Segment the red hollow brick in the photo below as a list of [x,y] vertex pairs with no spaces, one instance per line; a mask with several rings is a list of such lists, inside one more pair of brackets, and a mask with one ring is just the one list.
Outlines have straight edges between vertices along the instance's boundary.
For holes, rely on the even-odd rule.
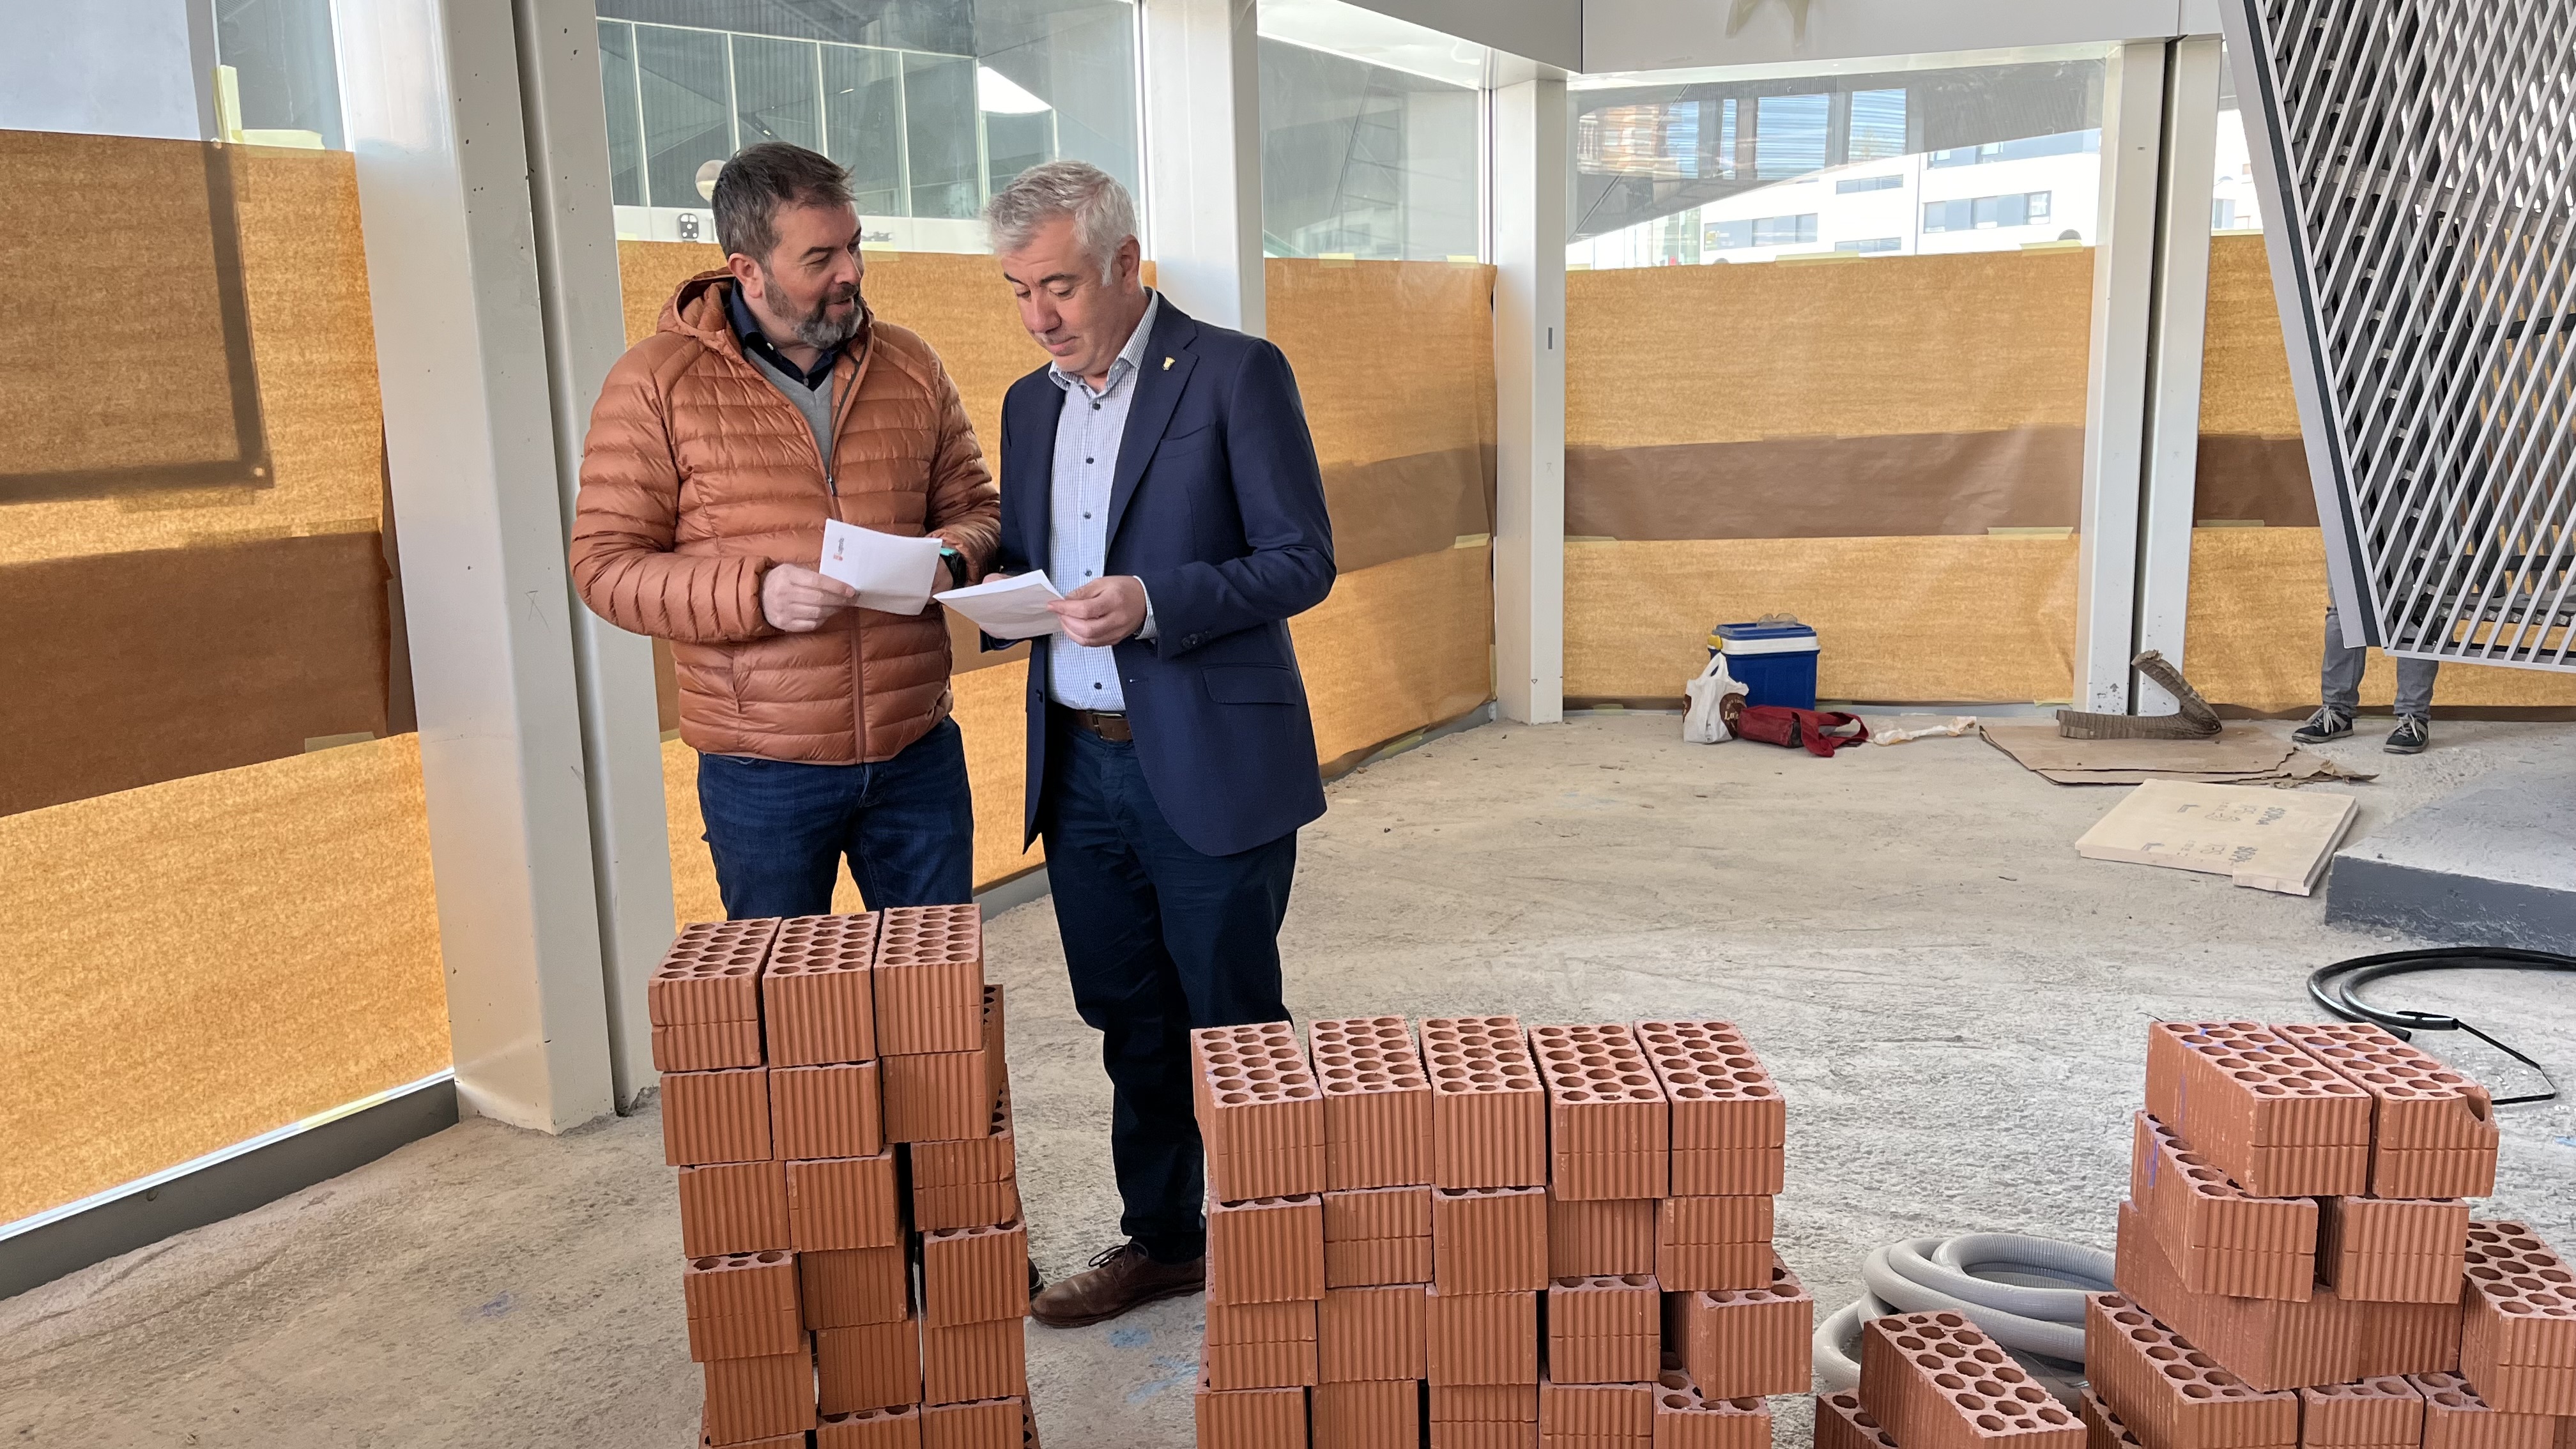
[[2251,1197],[2359,1195],[2368,1187],[2373,1100],[2370,1095],[2266,1027],[2250,1022],[2158,1023],[2149,1026],[2146,1109]]
[[650,1030],[650,1055],[655,1071],[665,1073],[760,1066],[763,1062],[762,1025],[757,1019],[737,1021],[652,1026]]
[[1224,1305],[1322,1299],[1324,1292],[1323,1200],[1321,1194],[1209,1204],[1206,1210],[1207,1250],[1207,1302]]
[[2144,1449],[2143,1445],[2093,1389],[2088,1385],[2079,1391],[2078,1413],[2086,1428],[2088,1449]]
[[2358,1319],[2358,1362],[2353,1376],[2362,1378],[2421,1373],[2452,1372],[2458,1368],[2464,1309],[2458,1297],[2442,1303],[2351,1302],[2347,1307]]
[[947,1187],[916,1188],[912,1196],[912,1218],[915,1229],[923,1231],[989,1225],[1022,1219],[1022,1204],[1014,1178],[1006,1178],[999,1181],[961,1184]]
[[683,1254],[691,1258],[792,1248],[786,1192],[785,1163],[764,1161],[680,1167],[677,1178]]
[[923,1388],[920,1338],[912,1321],[898,1321],[816,1330],[813,1340],[818,1380],[818,1411],[826,1416],[912,1405],[921,1402]]
[[1669,1107],[1663,1087],[1629,1026],[1607,1024],[1539,1026],[1529,1032],[1529,1045],[1546,1085],[1549,1103],[1551,1189],[1561,1198],[1580,1200],[1650,1199],[1668,1192],[1671,1137]]
[[[2084,1449],[2085,1427],[1962,1314],[1943,1312],[1881,1317],[1864,1324],[1860,1401],[1900,1445],[1925,1449]],[[2296,1400],[2289,1403],[2292,1435],[2295,1442]]]
[[2445,1373],[2409,1376],[2409,1382],[2426,1402],[2422,1449],[2552,1449],[2553,1432],[2568,1421],[2547,1415],[2498,1412],[2486,1403],[2460,1374]]
[[1011,1102],[1007,1091],[996,1098],[983,1135],[959,1139],[912,1141],[903,1146],[915,1192],[1002,1181],[1016,1176],[1016,1145]]
[[1674,1196],[1743,1196],[1780,1192],[1784,1174],[1785,1105],[1778,1086],[1733,1024],[1720,1021],[1641,1022],[1632,1028],[1668,1097],[1672,1137],[1669,1193]]
[[778,1156],[789,1159],[868,1158],[883,1152],[886,1140],[881,1103],[879,1062],[771,1069],[770,1075],[771,1134]]
[[1373,1380],[1420,1380],[1427,1374],[1426,1347],[1427,1289],[1419,1284],[1327,1290],[1315,1316],[1319,1383]]
[[1318,1379],[1318,1304],[1299,1300],[1245,1305],[1207,1305],[1203,1368],[1210,1387],[1218,1391],[1312,1386]]
[[1321,1193],[1326,1185],[1324,1095],[1307,1061],[1305,1042],[1288,1022],[1195,1030],[1192,1034],[1193,1092],[1205,1153],[1207,1191],[1215,1202],[1233,1202]]
[[1643,1384],[1653,1381],[1661,1370],[1661,1291],[1654,1278],[1638,1275],[1558,1280],[1547,1287],[1547,1368],[1552,1381],[1561,1384]]
[[1424,1390],[1419,1382],[1376,1380],[1321,1383],[1310,1395],[1313,1443],[1333,1449],[1421,1449]]
[[2255,1198],[2244,1193],[2216,1167],[2191,1151],[2171,1129],[2150,1113],[2134,1113],[2131,1195],[2189,1291],[2306,1301],[2317,1278],[2318,1202],[2309,1198]]
[[661,1077],[661,1107],[667,1164],[674,1166],[756,1161],[773,1159],[768,1070],[756,1067],[744,1069],[670,1073]]
[[884,912],[874,960],[873,984],[878,1048],[885,1055],[918,1055],[980,1051],[983,1038],[983,971],[980,910],[967,905],[894,908]]
[[1413,1034],[1401,1016],[1313,1022],[1308,1029],[1313,1071],[1322,1092],[1325,1154],[1325,1190],[1337,1191],[1429,1184],[1433,1174],[1432,1093]]
[[921,1411],[923,1449],[1021,1449],[1028,1418],[1024,1401],[1016,1397],[924,1406]]
[[796,917],[782,923],[760,983],[769,1063],[775,1067],[861,1062],[878,1056],[872,981],[878,919],[873,913]]
[[793,1352],[762,1357],[713,1360],[702,1363],[704,1390],[702,1429],[704,1442],[711,1445],[739,1445],[784,1435],[796,1435],[812,1428],[816,1421],[812,1351],[800,1342]]
[[1538,1294],[1534,1292],[1469,1295],[1444,1295],[1435,1288],[1426,1291],[1426,1379],[1437,1389],[1448,1386],[1535,1385],[1539,1376]]
[[2478,1222],[2470,1224],[2466,1254],[2466,1298],[2459,1371],[2486,1403],[2499,1412],[2576,1416],[2576,1275],[2527,1225],[2516,1222]]
[[805,1327],[819,1329],[908,1319],[911,1312],[909,1265],[903,1247],[807,1252],[796,1256],[799,1293]]
[[921,1449],[920,1409],[915,1405],[822,1415],[814,1433],[813,1449]]
[[1435,1419],[1430,1422],[1429,1449],[1537,1449],[1539,1442],[1535,1421],[1495,1422],[1444,1421]]
[[979,1049],[965,1052],[884,1056],[878,1064],[883,1073],[883,1129],[886,1140],[905,1143],[975,1139],[989,1135],[995,1099],[991,1091],[985,1052]]
[[895,1157],[890,1149],[865,1157],[789,1162],[785,1170],[792,1246],[798,1253],[822,1250],[896,1247],[903,1243],[904,1228],[897,1189]]
[[2122,1295],[2259,1391],[2272,1391],[2363,1378],[2362,1316],[2330,1290],[2318,1288],[2306,1302],[2190,1293],[2132,1202],[2119,1207],[2115,1282]]
[[[1816,1396],[1814,1418],[1814,1449],[1899,1449],[1895,1442],[1873,1416],[1866,1412],[1855,1391]],[[1763,1400],[1756,1398],[1723,1402],[1762,1404]],[[2110,1449],[2096,1443],[2090,1449]]]
[[[1772,1439],[1772,1420],[1766,1400],[1758,1397],[1713,1400],[1702,1395],[1677,1362],[1666,1366],[1651,1387],[1651,1443],[1655,1449],[1769,1449]],[[1824,1425],[1831,1411],[1818,1408],[1818,1449],[1827,1449]]]
[[2275,1026],[2273,1030],[2371,1095],[2374,1104],[2369,1196],[2386,1198],[2423,1199],[2481,1197],[2492,1193],[2499,1136],[2487,1091],[2428,1054],[2374,1025],[2336,1024]]
[[920,1251],[923,1285],[923,1323],[942,1326],[1024,1316],[1028,1306],[1026,1225],[1015,1222],[1003,1225],[941,1230],[922,1234]]
[[1329,1192],[1322,1197],[1326,1288],[1356,1287],[1430,1282],[1433,1270],[1431,1223],[1431,1187],[1423,1186]]
[[1801,1393],[1809,1386],[1814,1300],[1775,1252],[1770,1282],[1763,1288],[1669,1294],[1665,1303],[1665,1342],[1680,1355],[1684,1369],[1705,1395],[1716,1399]]
[[1529,1426],[1534,1432],[1537,1419],[1537,1387],[1535,1375],[1529,1382],[1512,1384],[1429,1384],[1427,1402],[1429,1420],[1435,1427],[1444,1424],[1515,1424]]
[[1646,1446],[1652,1443],[1656,1413],[1655,1385],[1652,1380],[1557,1383],[1543,1373],[1538,1390],[1538,1422],[1541,1444]]
[[1194,1400],[1198,1444],[1229,1449],[1306,1449],[1308,1424],[1305,1388],[1219,1391],[1209,1387],[1203,1376]]
[[[780,923],[775,917],[749,920],[694,923],[682,928],[647,981],[648,1020],[654,1027],[760,1021],[759,977]],[[759,1065],[759,1058],[739,1065]]]
[[2357,1302],[2449,1303],[2460,1301],[2470,1218],[2469,1204],[2460,1201],[2346,1197],[2317,1198],[2320,1215],[2319,1278],[2345,1300]]
[[1026,1319],[1013,1317],[949,1326],[922,1326],[921,1335],[923,1402],[933,1404],[956,1403],[1027,1395],[1025,1336]]
[[1657,1207],[1654,1274],[1667,1292],[1759,1287],[1768,1281],[1772,1262],[1773,1199],[1766,1197],[1665,1198]]
[[1422,1051],[1433,1090],[1434,1185],[1447,1188],[1544,1187],[1547,1181],[1546,1096],[1517,1018],[1516,1017],[1434,1018],[1421,1023]]
[[[1548,1202],[1548,1278],[1555,1279],[1657,1272],[1659,1202],[1652,1200],[1565,1200],[1551,1193]],[[1768,1205],[1769,1199],[1747,1199]],[[1767,1274],[1767,1245],[1763,1264]]]
[[2302,1406],[2294,1392],[2258,1390],[2136,1305],[2118,1295],[2102,1294],[2087,1298],[2086,1363],[2089,1380],[2125,1426],[2159,1449],[2260,1449],[2298,1444]]
[[803,1346],[796,1268],[790,1253],[771,1251],[754,1254],[725,1255],[692,1260],[682,1274],[690,1357],[696,1361],[767,1357],[794,1351]]
[[1537,1188],[1435,1189],[1432,1200],[1434,1283],[1442,1293],[1457,1295],[1541,1290],[1547,1285],[1547,1202],[1545,1189]]
[[2424,1400],[2406,1378],[2384,1376],[2344,1384],[2298,1389],[2301,1407],[2300,1442],[2302,1449],[2417,1449],[2423,1437]]

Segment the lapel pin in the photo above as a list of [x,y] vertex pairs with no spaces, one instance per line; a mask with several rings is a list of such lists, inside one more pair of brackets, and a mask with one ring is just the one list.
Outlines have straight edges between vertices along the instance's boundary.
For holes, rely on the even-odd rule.
[[1167,356],[1163,361],[1162,365],[1164,370],[1169,370],[1174,364],[1174,358]]

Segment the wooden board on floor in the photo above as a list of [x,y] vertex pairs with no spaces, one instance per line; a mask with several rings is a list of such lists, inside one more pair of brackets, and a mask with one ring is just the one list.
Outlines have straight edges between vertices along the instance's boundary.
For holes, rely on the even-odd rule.
[[2331,854],[2350,827],[2357,807],[2352,796],[2319,791],[2291,791],[2172,781],[2144,782],[2078,840],[2076,849],[2083,858],[2137,863],[2226,875],[2237,885],[2303,896],[2311,894]]

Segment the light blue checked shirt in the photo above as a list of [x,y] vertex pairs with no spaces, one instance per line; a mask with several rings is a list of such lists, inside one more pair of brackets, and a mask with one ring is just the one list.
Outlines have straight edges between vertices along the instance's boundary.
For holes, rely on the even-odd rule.
[[[1051,484],[1051,534],[1047,567],[1050,579],[1064,595],[1099,577],[1105,566],[1111,484],[1126,423],[1137,388],[1135,382],[1159,314],[1159,293],[1149,291],[1149,306],[1107,374],[1104,388],[1095,393],[1086,381],[1050,365],[1048,377],[1067,394],[1059,419]],[[1068,708],[1123,713],[1126,705],[1113,647],[1079,645],[1063,634],[1049,635],[1048,676],[1050,699]],[[1150,599],[1139,638],[1155,638],[1156,627]]]

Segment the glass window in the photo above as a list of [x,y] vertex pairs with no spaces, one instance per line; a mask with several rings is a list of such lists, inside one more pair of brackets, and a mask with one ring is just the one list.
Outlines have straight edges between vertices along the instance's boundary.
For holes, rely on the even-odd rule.
[[1730,250],[1758,247],[1780,247],[1812,243],[1817,239],[1818,214],[1807,214],[1716,222],[1707,228],[1705,244],[1713,249]]
[[975,217],[981,205],[976,64],[970,59],[908,53],[904,57],[904,83],[911,214],[918,217],[965,219]]
[[613,204],[622,207],[640,207],[646,204],[644,189],[644,149],[635,64],[633,26],[605,20],[599,26],[602,81],[611,170]]
[[238,127],[251,139],[265,143],[343,149],[329,0],[220,0],[215,7],[217,62],[230,69],[238,102]]
[[657,25],[635,25],[636,50],[645,150],[648,204],[657,207],[703,209],[711,199],[715,169],[734,151],[732,90],[725,33]]
[[[1575,190],[1569,266],[1604,267],[1758,261],[1806,251],[1875,255],[1991,249],[2090,239],[2100,180],[2099,126],[2104,64],[2095,58],[1837,76],[1742,79],[1730,71],[1678,72],[1650,87],[1608,78],[1570,82],[1576,115],[1571,145]],[[1751,227],[1767,219],[1810,214],[1818,217],[1813,237],[1756,245]]]
[[2262,209],[2256,186],[2243,113],[2234,88],[2232,67],[2221,66],[2222,81],[2212,213],[2212,230],[2258,232],[2263,229]]
[[849,170],[856,204],[863,216],[908,216],[901,70],[899,52],[827,43],[820,48],[825,110],[825,154]]
[[[1479,148],[1481,51],[1406,23],[1323,0],[1263,0],[1260,48],[1265,252],[1272,256],[1421,260],[1479,256],[1482,234]],[[1611,134],[1594,141],[1615,151],[1630,143],[1614,118]],[[1669,118],[1660,115],[1637,123],[1660,131]],[[1696,114],[1674,123],[1696,130]]]
[[810,149],[821,148],[818,49],[813,43],[738,35],[731,40],[738,133],[742,146],[780,140]]

